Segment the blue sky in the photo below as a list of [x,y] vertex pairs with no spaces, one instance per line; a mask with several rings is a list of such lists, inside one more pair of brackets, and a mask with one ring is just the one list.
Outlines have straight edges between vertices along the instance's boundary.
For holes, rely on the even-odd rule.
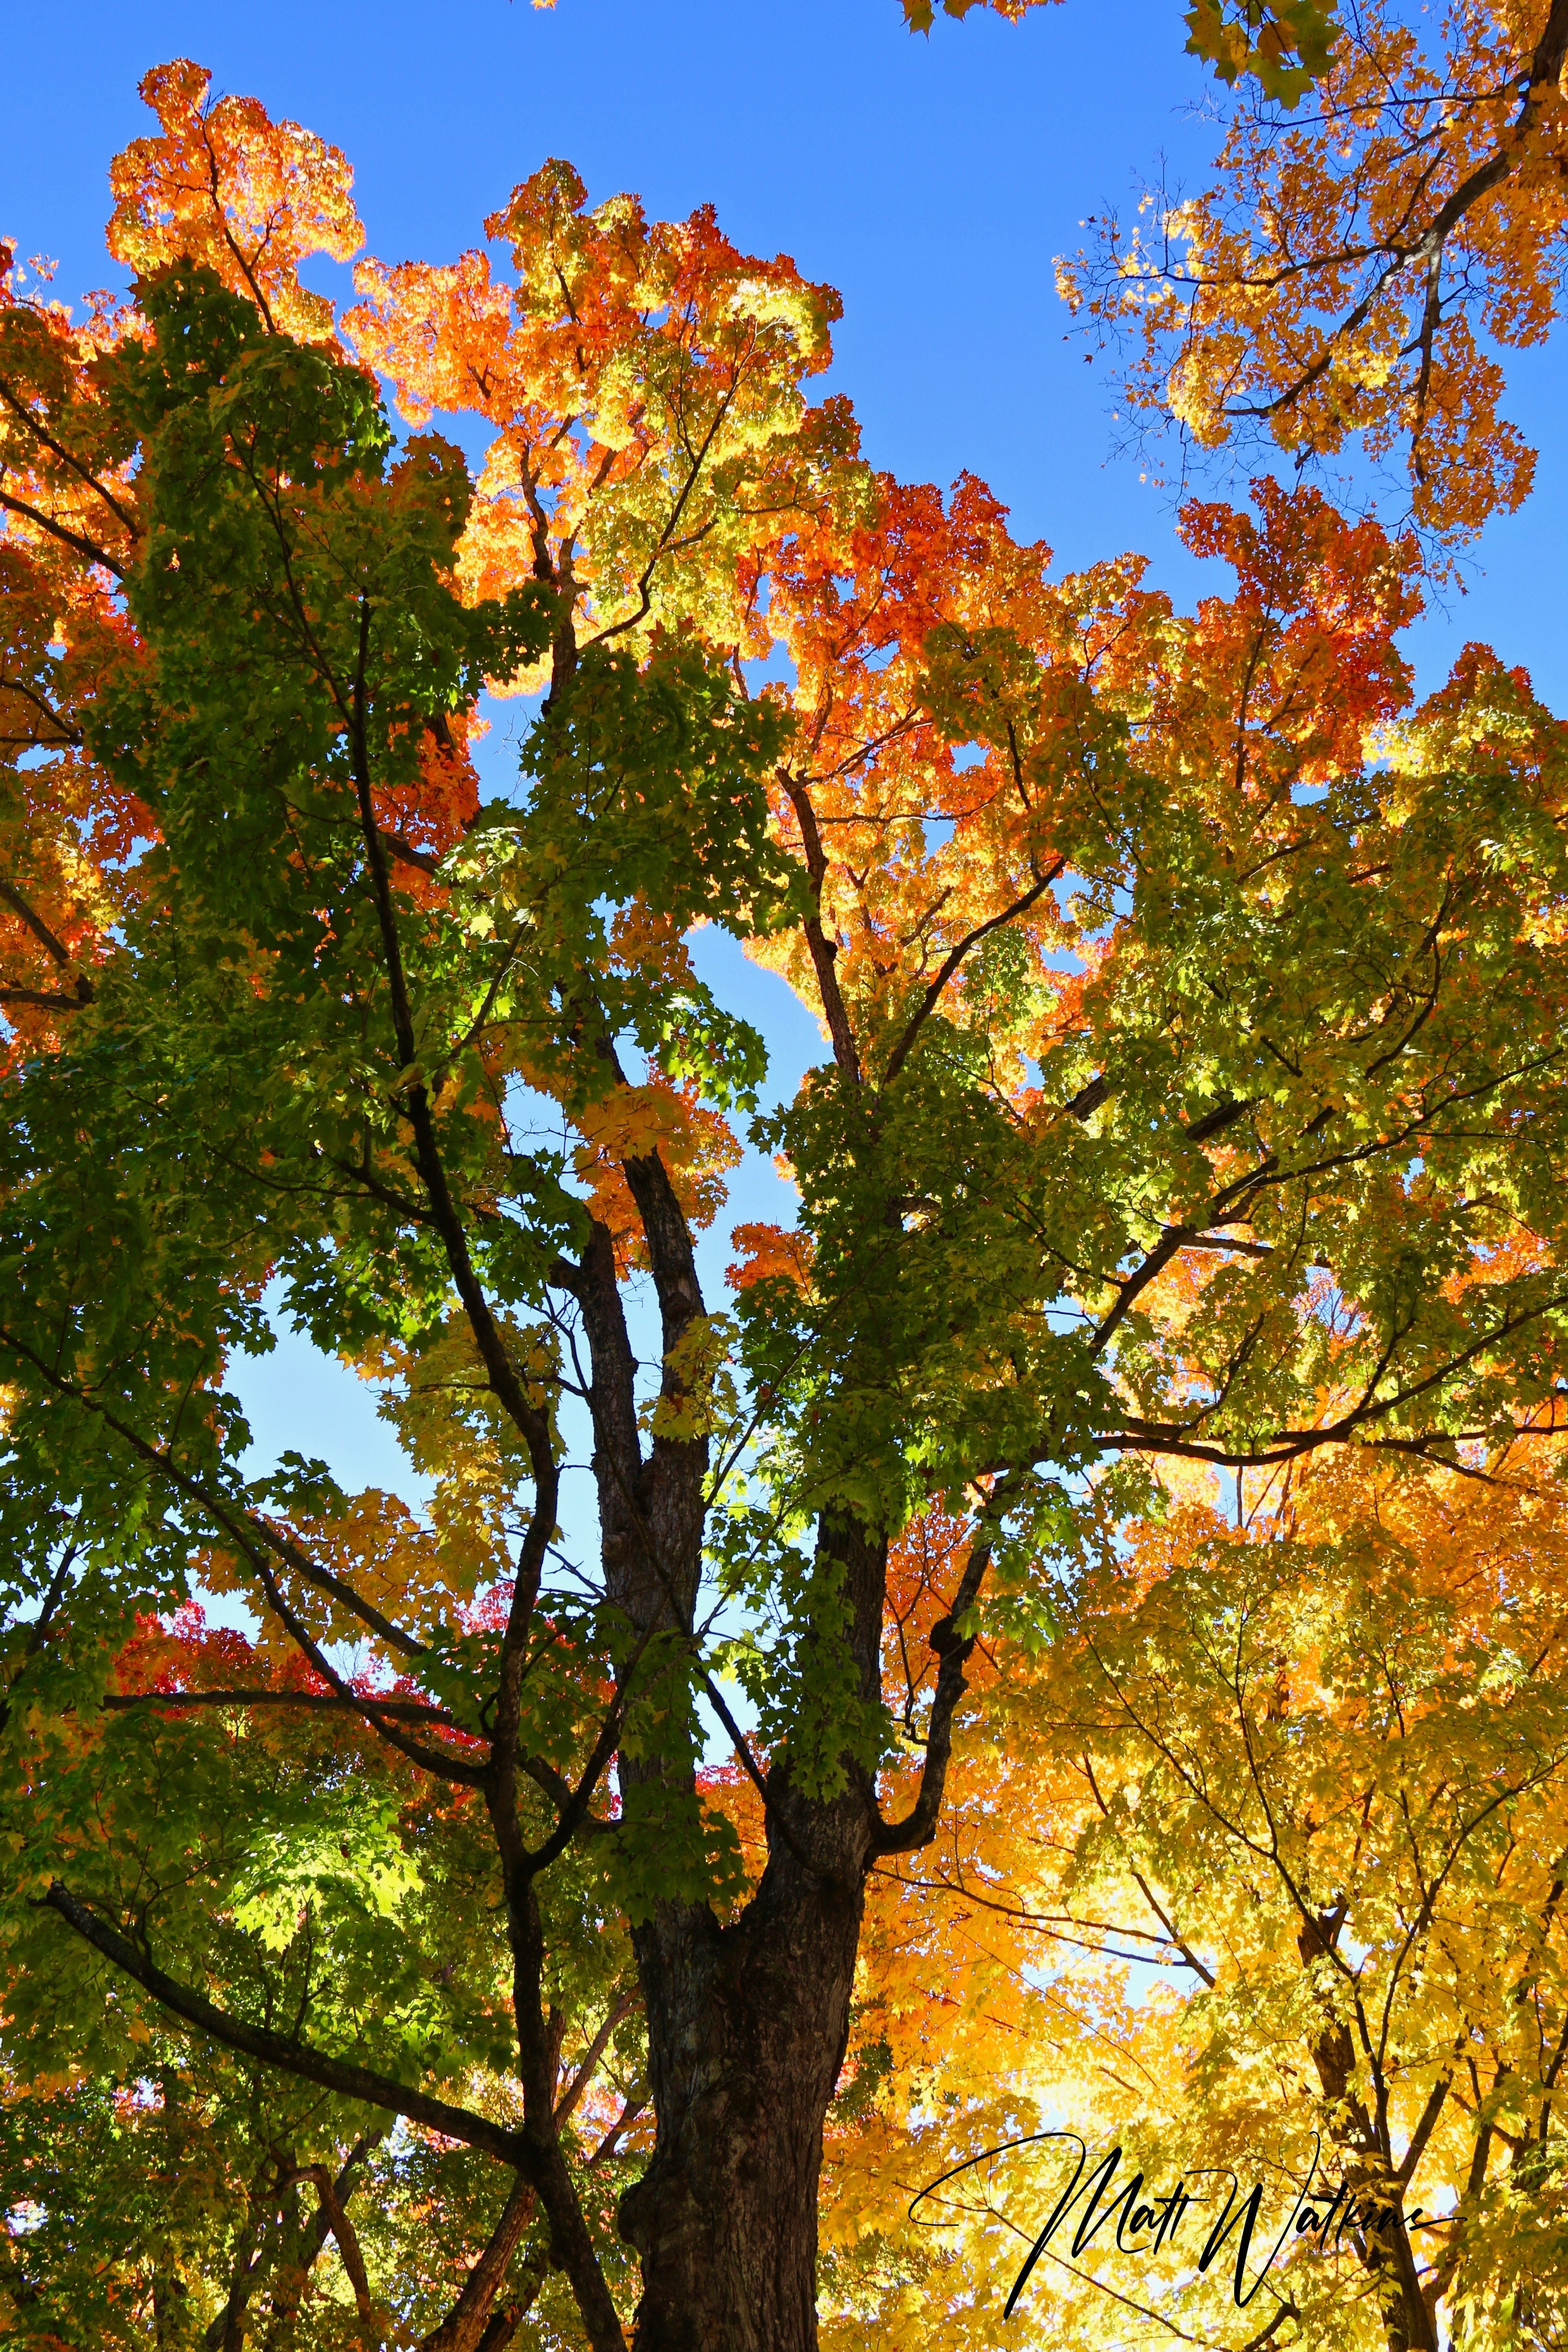
[[[371,249],[384,258],[442,258],[479,239],[482,218],[548,153],[572,159],[597,198],[629,187],[665,217],[712,200],[730,236],[761,253],[784,251],[845,296],[833,384],[854,398],[872,462],[944,485],[967,466],[1010,502],[1018,531],[1045,537],[1068,566],[1137,546],[1151,557],[1152,577],[1190,598],[1201,574],[1175,544],[1168,500],[1111,455],[1106,388],[1054,296],[1052,257],[1078,243],[1080,219],[1128,197],[1163,153],[1175,179],[1194,186],[1215,145],[1212,79],[1182,52],[1181,0],[1067,0],[1012,26],[984,11],[911,37],[895,0],[562,0],[549,12],[520,0],[272,0],[265,8],[217,0],[52,0],[48,9],[7,12],[5,58],[11,96],[0,165],[0,234],[59,260],[58,291],[68,296],[116,275],[100,242],[110,154],[153,125],[135,92],[147,66],[182,53],[210,67],[219,89],[251,93],[341,145],[352,160]],[[1425,679],[1434,683],[1463,639],[1479,635],[1531,668],[1552,700],[1568,704],[1568,658],[1559,618],[1568,604],[1568,457],[1558,425],[1568,392],[1568,344],[1510,360],[1511,411],[1542,451],[1539,487],[1525,511],[1490,530],[1470,592],[1415,633]]]
[[[1178,546],[1169,499],[1113,454],[1108,389],[1053,293],[1052,257],[1078,243],[1082,217],[1129,199],[1162,154],[1173,179],[1195,185],[1215,142],[1212,81],[1182,50],[1181,0],[1066,0],[1014,27],[980,12],[911,37],[893,0],[568,0],[546,13],[518,0],[274,0],[266,8],[214,0],[52,0],[48,9],[7,12],[5,55],[10,99],[0,164],[0,236],[58,260],[57,291],[68,299],[117,278],[102,245],[110,156],[152,126],[135,88],[148,66],[184,54],[211,68],[218,89],[253,94],[344,148],[373,253],[443,259],[480,238],[482,217],[548,154],[572,159],[596,199],[629,188],[664,217],[711,200],[728,235],[762,254],[783,251],[844,295],[832,385],[854,399],[869,459],[917,481],[976,471],[1010,504],[1019,534],[1047,539],[1067,568],[1135,547],[1150,557],[1150,578],[1186,603],[1213,579]],[[1410,637],[1423,688],[1437,684],[1466,638],[1487,638],[1559,709],[1568,707],[1568,452],[1556,425],[1568,408],[1568,341],[1510,362],[1510,412],[1542,451],[1537,489],[1524,511],[1488,530],[1468,593],[1428,614]],[[259,1437],[331,1454],[344,1475],[389,1480],[393,1461],[358,1384],[291,1342],[243,1383]],[[774,983],[710,936],[701,952],[732,978],[769,1036],[782,1088],[818,1053],[814,1025]],[[732,1219],[770,1213],[771,1171],[752,1164],[707,1255],[721,1267]]]

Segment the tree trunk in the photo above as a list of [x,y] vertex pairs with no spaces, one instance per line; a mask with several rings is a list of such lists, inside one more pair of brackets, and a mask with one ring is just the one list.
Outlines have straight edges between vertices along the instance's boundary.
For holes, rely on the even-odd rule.
[[[1347,2023],[1337,2017],[1312,2042],[1314,2063],[1325,2096],[1351,2126],[1339,2141],[1340,2158],[1352,2202],[1385,2201],[1386,2216],[1381,2228],[1365,2228],[1355,2234],[1363,2268],[1375,2284],[1388,2352],[1438,2352],[1435,2316],[1422,2294],[1418,2270],[1400,2204],[1396,2171],[1385,2125],[1380,2132],[1356,2088],[1355,2050]],[[1298,1935],[1298,1948],[1306,1967],[1331,1951],[1331,1920],[1303,1916]],[[1386,2087],[1373,2061],[1373,2074],[1379,2093],[1378,2114],[1387,2115]]]
[[[833,1799],[810,1800],[792,1785],[787,1751],[766,1773],[768,1865],[742,1916],[724,1927],[707,1906],[666,1904],[632,1933],[646,2005],[656,2147],[645,2176],[620,2199],[619,2229],[641,2257],[642,2290],[634,2333],[635,2352],[815,2352],[817,2198],[825,2118],[845,2056],[866,1873],[876,1849],[877,1800],[870,1776],[845,1758],[846,1787]],[[633,1636],[690,1632],[702,1567],[707,1441],[657,1435],[646,1459],[640,1446],[631,1354],[608,1232],[595,1222],[581,1265],[558,1270],[581,1304],[592,1355],[591,1405],[606,1593]],[[840,1689],[847,1649],[862,1702],[879,1702],[887,1543],[843,1514],[825,1514],[818,1521],[818,1554],[842,1604],[807,1634],[808,1643],[838,1649],[824,1687]],[[703,1307],[688,1228],[658,1153],[624,1163],[646,1235],[662,1315],[665,1401],[684,1404],[679,1348]],[[622,1791],[695,1800],[695,1749],[685,1758],[621,1755]]]
[[641,2255],[643,2285],[634,2339],[636,2352],[812,2352],[816,2343],[817,2200],[825,2118],[845,2055],[864,1889],[858,1868],[848,1884],[814,1880],[795,1855],[775,1850],[760,1889],[739,1921],[720,1929],[707,1912],[668,1914],[640,1934],[638,1958],[648,1995],[650,2069],[658,2126],[656,2149],[645,2177],[621,2199],[620,2230]]
[[[643,2289],[634,2336],[635,2352],[816,2352],[818,2192],[825,2119],[843,2064],[876,1810],[871,1784],[851,1767],[847,1790],[831,1802],[803,1800],[781,1765],[769,1776],[768,1866],[742,1916],[722,1928],[707,1908],[667,1906],[634,1937],[647,2004],[657,2146],[646,2174],[620,2200],[619,2229],[641,2257]],[[876,1686],[886,1549],[841,1521],[818,1538],[845,1565],[850,1615],[847,1635],[868,1696]]]

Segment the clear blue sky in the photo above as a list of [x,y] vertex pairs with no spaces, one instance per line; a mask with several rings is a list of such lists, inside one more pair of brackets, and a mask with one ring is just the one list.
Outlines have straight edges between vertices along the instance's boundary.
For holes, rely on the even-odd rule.
[[[1107,391],[1054,297],[1052,257],[1077,245],[1082,216],[1127,199],[1163,152],[1175,177],[1197,183],[1215,141],[1207,74],[1181,55],[1180,0],[1068,0],[1013,27],[985,13],[910,37],[895,0],[563,0],[549,14],[517,0],[274,0],[264,7],[216,0],[57,0],[5,16],[6,135],[0,155],[0,236],[58,260],[58,291],[68,299],[116,278],[101,242],[110,156],[151,126],[135,88],[147,66],[184,54],[212,68],[218,89],[253,94],[341,145],[353,162],[371,250],[384,258],[445,258],[479,239],[482,218],[548,153],[572,159],[595,198],[630,188],[665,217],[710,199],[733,239],[765,255],[783,250],[845,297],[833,383],[855,401],[868,457],[907,478],[947,483],[965,467],[991,481],[1024,536],[1044,536],[1068,567],[1133,546],[1151,556],[1151,579],[1190,601],[1205,576],[1176,544],[1168,500],[1111,454]],[[1511,362],[1511,412],[1542,451],[1537,490],[1524,512],[1488,531],[1468,593],[1421,623],[1412,638],[1424,688],[1437,684],[1465,638],[1486,637],[1559,709],[1568,709],[1568,334],[1554,348]],[[290,1347],[246,1391],[272,1442],[345,1449],[343,1470],[382,1475],[363,1392]],[[814,1025],[751,974],[784,1087],[817,1051]],[[752,1168],[710,1254],[721,1265],[731,1218],[767,1213],[768,1171]]]

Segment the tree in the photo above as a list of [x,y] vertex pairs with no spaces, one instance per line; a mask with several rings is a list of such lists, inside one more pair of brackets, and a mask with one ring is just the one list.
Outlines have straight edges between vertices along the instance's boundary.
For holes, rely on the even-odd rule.
[[[1563,282],[1568,139],[1568,3],[1456,5],[1438,12],[1386,0],[1358,0],[1341,16],[1307,0],[1200,0],[1185,16],[1189,48],[1240,91],[1207,187],[1193,197],[1149,185],[1129,226],[1116,209],[1089,219],[1091,245],[1058,261],[1058,289],[1124,369],[1122,407],[1157,432],[1173,419],[1189,452],[1263,442],[1313,467],[1357,445],[1376,465],[1402,453],[1409,515],[1436,554],[1450,561],[1494,514],[1517,509],[1532,483],[1537,454],[1499,411],[1505,381],[1500,353],[1542,342],[1557,318]],[[1015,21],[1045,0],[942,0],[954,17],[981,4]],[[930,30],[931,0],[903,0],[910,26]]]
[[1500,413],[1503,352],[1541,342],[1557,317],[1562,286],[1567,121],[1568,6],[1454,7],[1439,16],[1369,3],[1349,10],[1309,110],[1291,119],[1264,93],[1237,108],[1208,188],[1184,201],[1152,190],[1130,229],[1113,214],[1095,224],[1095,245],[1058,268],[1062,289],[1127,362],[1123,397],[1134,414],[1170,413],[1199,450],[1239,436],[1265,437],[1305,467],[1358,444],[1374,462],[1403,456],[1410,516],[1437,550],[1462,548],[1494,513],[1517,509],[1532,482],[1536,454]]
[[[911,2345],[980,2344],[1073,2171],[1079,2150],[1053,2139],[959,2170],[967,2159],[1070,2117],[1095,2166],[1118,2143],[1127,2153],[1107,2186],[1110,2206],[1142,2170],[1152,2199],[1186,2181],[1196,2210],[1162,2247],[1151,2224],[1072,2240],[1089,2210],[1082,2195],[1029,2273],[1028,2303],[1048,2339],[1119,2343],[1137,2310],[1199,2340],[1421,2347],[1555,2343],[1565,2300],[1558,2090],[1568,2041],[1562,1910],[1568,1737],[1561,1648],[1566,1623],[1560,1460],[1495,1464],[1492,1480],[1405,1470],[1355,1452],[1301,1465],[1254,1494],[1242,1522],[1189,1498],[1084,1581],[1037,1664],[1012,1657],[984,1675],[971,1757],[936,1847],[878,1885],[862,2033],[899,2045],[836,2155],[858,2190],[844,2205],[863,2235],[843,2256],[846,2299],[898,2307]],[[1264,2192],[1237,2297],[1237,2231],[1202,2274],[1195,2263],[1233,2193]],[[958,1998],[939,2059],[929,2019],[949,1988]],[[1292,2233],[1292,2203],[1314,2189],[1320,2226]],[[909,2231],[905,2209],[951,2171]]]
[[[846,2055],[868,1874],[932,1843],[975,1640],[1038,1643],[1163,1460],[1278,1467],[1335,1446],[1455,1465],[1551,1434],[1563,1394],[1563,730],[1479,648],[1416,714],[1394,636],[1418,604],[1415,546],[1262,480],[1252,514],[1194,505],[1184,528],[1237,581],[1183,620],[1125,559],[1061,582],[970,477],[946,499],[868,469],[842,398],[811,405],[836,298],[730,246],[709,213],[659,225],[549,163],[495,217],[516,264],[363,266],[360,305],[334,327],[298,284],[299,259],[353,236],[343,159],[179,63],[147,78],[162,129],[116,164],[114,247],[137,272],[134,305],[76,322],[23,286],[2,313],[9,803],[4,950],[8,1797],[13,1948],[69,2000],[232,2067],[269,2116],[310,2091],[321,2213],[344,2147],[469,2150],[450,2253],[465,2260],[488,2204],[489,2316],[458,2303],[442,2352],[513,2325],[525,2205],[595,2352],[624,2344],[629,2296],[606,2246],[596,2148],[562,2111],[564,2035],[585,2060],[633,1953],[655,2145],[616,2218],[638,2263],[637,2347],[812,2344],[822,2134]],[[376,1381],[432,1504],[342,1495],[320,1463],[249,1477],[228,1362],[268,1345],[274,1297]],[[248,1598],[267,1666],[188,1706],[110,1705],[140,1619],[170,1622],[197,1581]],[[829,1055],[792,1105],[761,1115],[762,1041],[698,976],[688,934],[724,926],[819,1012]],[[742,1233],[732,1310],[714,1313],[697,1270],[741,1114],[799,1186],[798,1229]],[[889,1547],[932,1506],[963,1526],[902,1697],[882,1696]],[[483,684],[546,689],[517,796],[482,804],[467,749]],[[393,430],[372,367],[410,423],[478,408],[496,436],[476,483],[450,443]],[[574,1429],[591,1447],[598,1528],[588,1550],[561,1533]],[[310,1828],[341,1819],[351,1773],[387,1795],[368,1852]],[[702,1764],[710,1724],[731,1743],[746,1801]]]
[[[420,2342],[437,2352],[507,2342],[526,2315],[542,2341],[562,2342],[563,2298],[532,2190],[522,2183],[497,2200],[492,2160],[459,2140],[416,2133],[318,2083],[252,2063],[219,2040],[190,2039],[168,2010],[115,1993],[84,2000],[81,1972],[61,1968],[48,1913],[18,1920],[10,1944],[6,2034],[7,2202],[23,2221],[5,2240],[8,2323],[24,2340],[58,2345],[355,2345]],[[208,1633],[189,1609],[168,1633],[143,1626],[119,1658],[93,1738],[81,1738],[54,1782],[73,1811],[51,1833],[80,1859],[103,1845],[126,1912],[157,1921],[159,1957],[222,2005],[279,2032],[309,2016],[342,2046],[395,2053],[403,2074],[477,2085],[492,2122],[514,2126],[520,2104],[508,2063],[509,1969],[472,1790],[440,1788],[375,1738],[320,1677],[237,1635]],[[611,2275],[626,2265],[610,2225],[614,2189],[636,2175],[622,2142],[641,2114],[630,1950],[566,1873],[553,1887],[548,2028],[554,2054],[556,2120],[576,2153],[590,2225]],[[405,1700],[390,1718],[419,1721],[426,1711]]]

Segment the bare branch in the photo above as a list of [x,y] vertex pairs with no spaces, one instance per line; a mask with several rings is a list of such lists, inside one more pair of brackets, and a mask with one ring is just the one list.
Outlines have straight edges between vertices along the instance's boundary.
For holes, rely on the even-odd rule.
[[[940,1663],[920,1782],[913,1806],[901,1821],[891,1824],[879,1820],[872,1833],[871,1853],[878,1856],[916,1850],[929,1843],[934,1835],[951,1757],[952,1722],[959,1703],[968,1686],[963,1671],[973,1648],[973,1636],[962,1636],[957,1626],[975,1602],[991,1559],[991,1542],[975,1538],[948,1615],[933,1625],[928,1640]],[[987,1503],[985,1516],[994,1522],[1004,1507],[1004,1488],[998,1486]]]

